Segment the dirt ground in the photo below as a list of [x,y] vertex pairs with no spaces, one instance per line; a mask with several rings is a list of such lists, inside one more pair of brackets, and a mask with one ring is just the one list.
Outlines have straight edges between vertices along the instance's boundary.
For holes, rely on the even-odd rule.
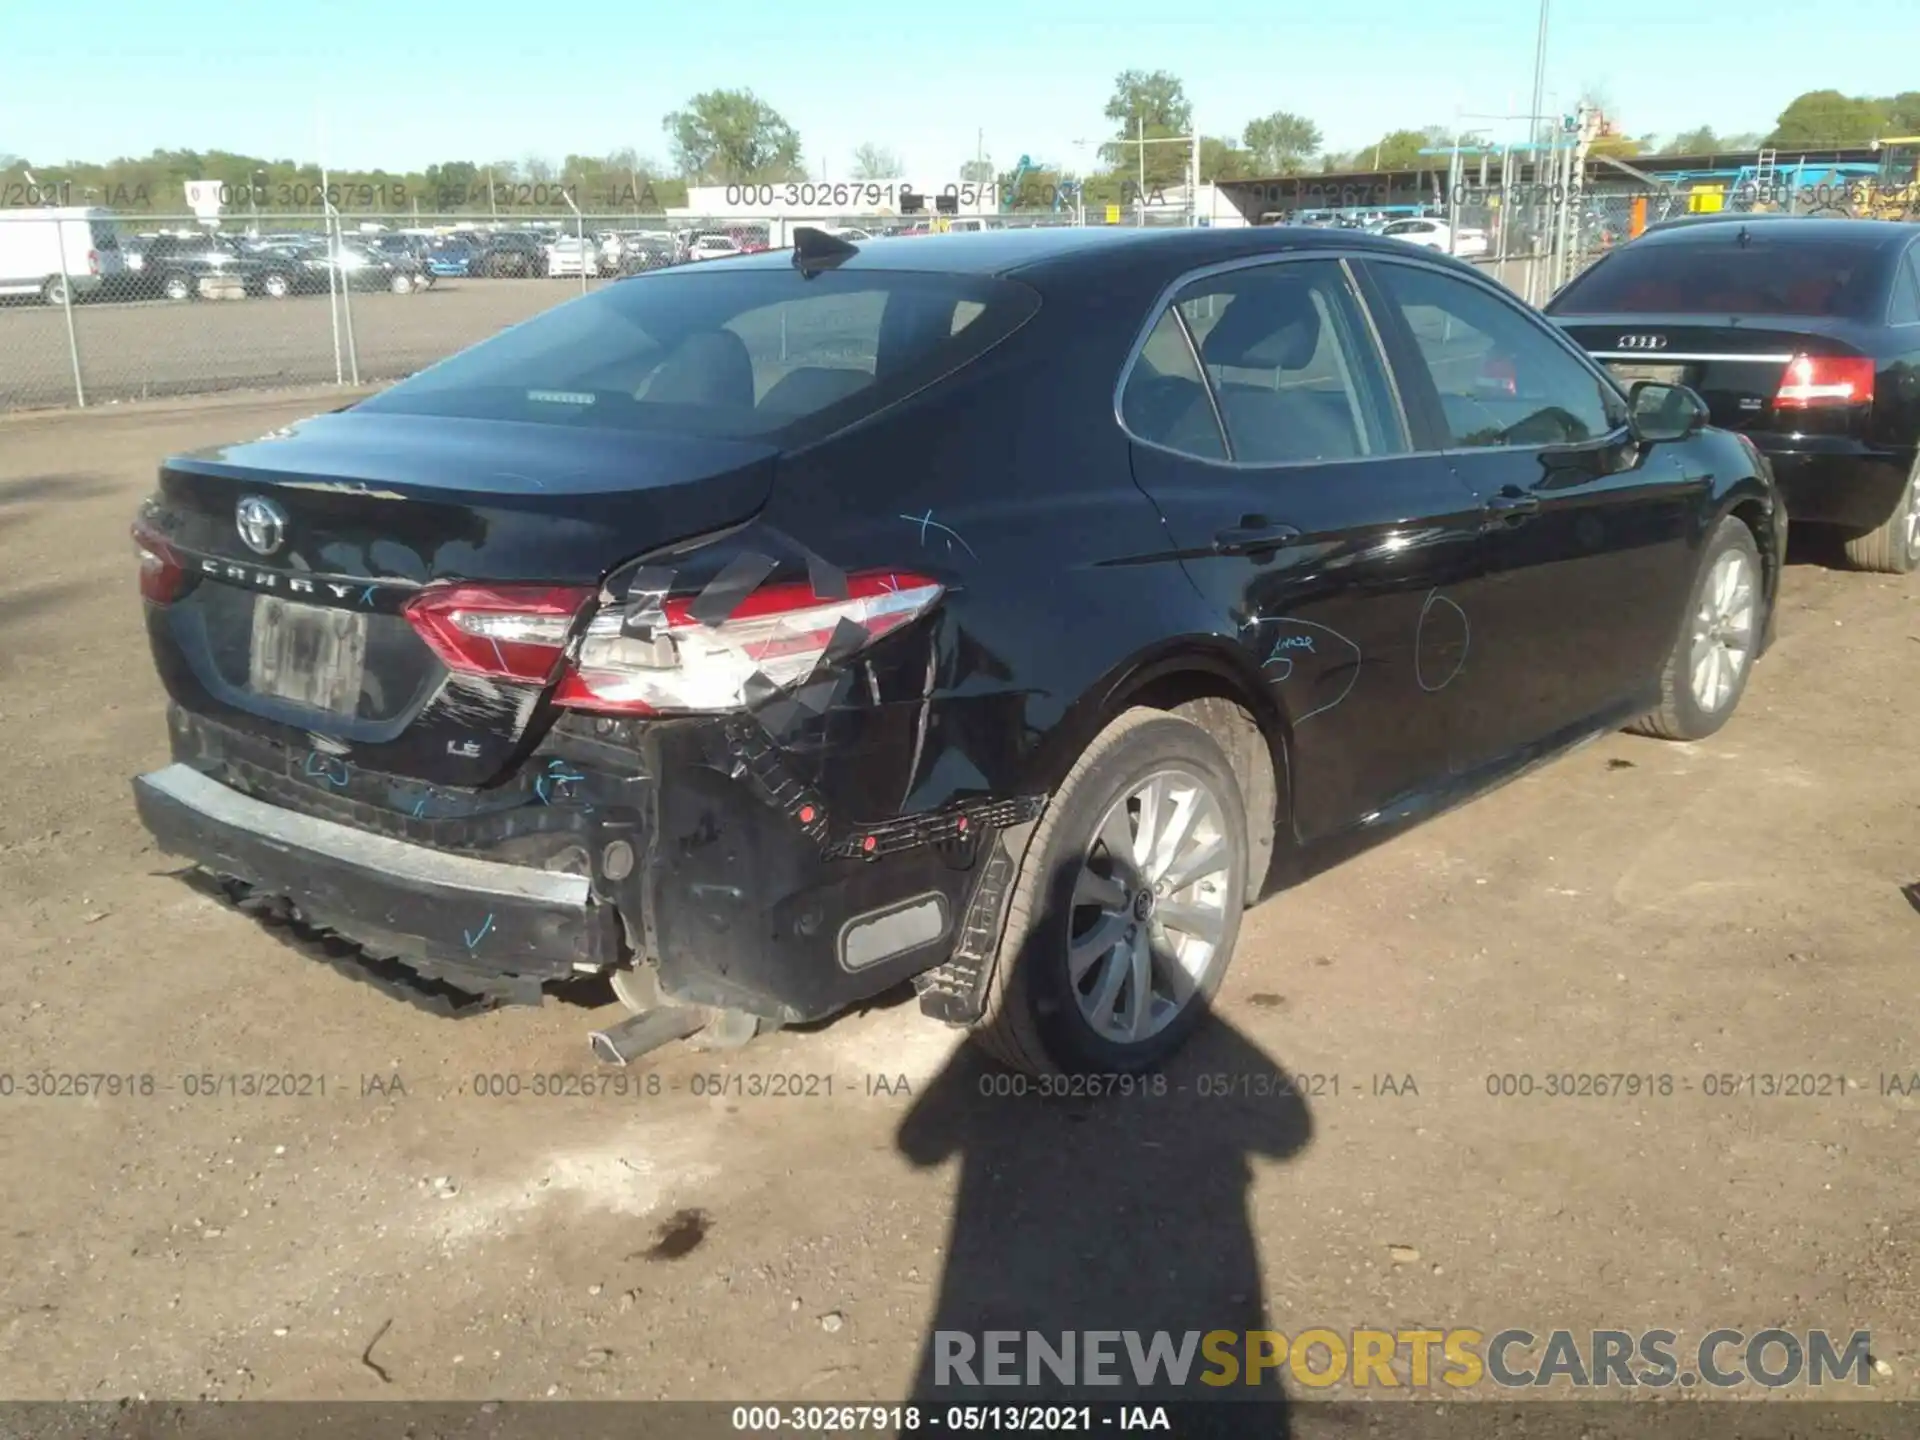
[[[1006,1326],[1130,1327],[1132,1295],[1167,1292],[1293,1333],[1310,1326],[1601,1328],[1872,1330],[1876,1398],[1920,1398],[1916,1100],[1883,1081],[1920,1072],[1914,969],[1920,919],[1900,887],[1920,878],[1920,779],[1899,738],[1920,720],[1920,586],[1797,559],[1786,579],[1780,637],[1727,730],[1695,747],[1615,736],[1263,904],[1248,916],[1215,1024],[1174,1069],[1175,1094],[1084,1104],[987,1097],[954,1035],[901,1002],[723,1055],[682,1050],[641,1062],[625,1095],[535,1095],[538,1075],[596,1073],[584,1034],[609,1015],[565,1002],[446,1021],[356,984],[182,882],[136,824],[127,780],[166,761],[161,692],[148,664],[125,525],[163,453],[265,431],[334,401],[328,397],[0,420],[0,919],[7,984],[0,1000],[0,1397],[899,1399],[934,1318],[997,1294]],[[1547,1075],[1574,1071],[1674,1076],[1670,1096],[1546,1098]],[[1846,1075],[1835,1094],[1713,1094],[1712,1075]],[[119,1096],[29,1096],[31,1075],[129,1076]],[[292,1099],[233,1093],[231,1076],[316,1076]],[[1258,1098],[1259,1075],[1312,1076],[1303,1100]],[[1488,1076],[1534,1076],[1532,1098],[1490,1096]],[[1222,1075],[1234,1097],[1196,1098]]]

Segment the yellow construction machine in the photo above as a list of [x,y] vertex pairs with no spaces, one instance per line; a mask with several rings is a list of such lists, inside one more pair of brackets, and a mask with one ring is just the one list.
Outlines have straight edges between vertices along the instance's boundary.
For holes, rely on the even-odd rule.
[[1920,159],[1920,136],[1897,136],[1878,139],[1873,147],[1878,157],[1878,168],[1870,188],[1853,206],[1854,213],[1865,218],[1900,220],[1920,217],[1920,175],[1916,174],[1916,161]]

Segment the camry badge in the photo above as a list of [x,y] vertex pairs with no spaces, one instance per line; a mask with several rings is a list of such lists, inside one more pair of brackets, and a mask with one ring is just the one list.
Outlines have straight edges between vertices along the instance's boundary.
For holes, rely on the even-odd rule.
[[281,547],[285,537],[287,518],[285,512],[274,502],[258,496],[249,496],[240,500],[236,507],[236,527],[243,542],[256,553],[269,556]]

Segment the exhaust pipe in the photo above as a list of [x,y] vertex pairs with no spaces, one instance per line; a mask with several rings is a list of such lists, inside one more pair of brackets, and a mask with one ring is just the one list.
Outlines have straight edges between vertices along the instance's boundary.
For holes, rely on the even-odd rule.
[[592,1032],[589,1037],[593,1054],[604,1063],[624,1066],[643,1055],[674,1041],[687,1038],[705,1027],[711,1017],[705,1009],[694,1007],[667,1007],[636,1014],[605,1030]]

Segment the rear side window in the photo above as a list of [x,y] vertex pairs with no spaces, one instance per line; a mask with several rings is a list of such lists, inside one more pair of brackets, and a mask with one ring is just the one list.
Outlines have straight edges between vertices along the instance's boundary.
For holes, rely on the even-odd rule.
[[388,413],[486,418],[594,428],[671,431],[723,438],[822,435],[865,416],[967,363],[1032,316],[1039,297],[1024,285],[989,277],[889,271],[832,271],[806,279],[788,266],[642,276],[615,284],[542,313],[365,401],[361,408]]
[[[1548,307],[1554,315],[1627,314],[1814,316],[1866,319],[1875,307],[1888,260],[1884,237],[1791,242],[1764,238],[1762,225],[1745,232],[1741,227],[1715,225],[1712,233],[1689,238],[1688,243],[1628,244],[1575,279]],[[1748,233],[1748,243],[1740,244],[1738,234]]]
[[1175,304],[1193,337],[1223,415],[1233,460],[1246,464],[1282,464],[1376,456],[1404,451],[1382,367],[1339,262],[1316,260],[1239,269],[1202,279],[1182,291]]
[[1226,460],[1227,452],[1203,377],[1173,307],[1162,312],[1130,371],[1122,394],[1121,411],[1125,425],[1137,438],[1168,449],[1206,459]]
[[1905,325],[1920,324],[1920,280],[1916,277],[1915,252],[1910,247],[1898,260],[1890,299],[1887,321],[1888,325]]

